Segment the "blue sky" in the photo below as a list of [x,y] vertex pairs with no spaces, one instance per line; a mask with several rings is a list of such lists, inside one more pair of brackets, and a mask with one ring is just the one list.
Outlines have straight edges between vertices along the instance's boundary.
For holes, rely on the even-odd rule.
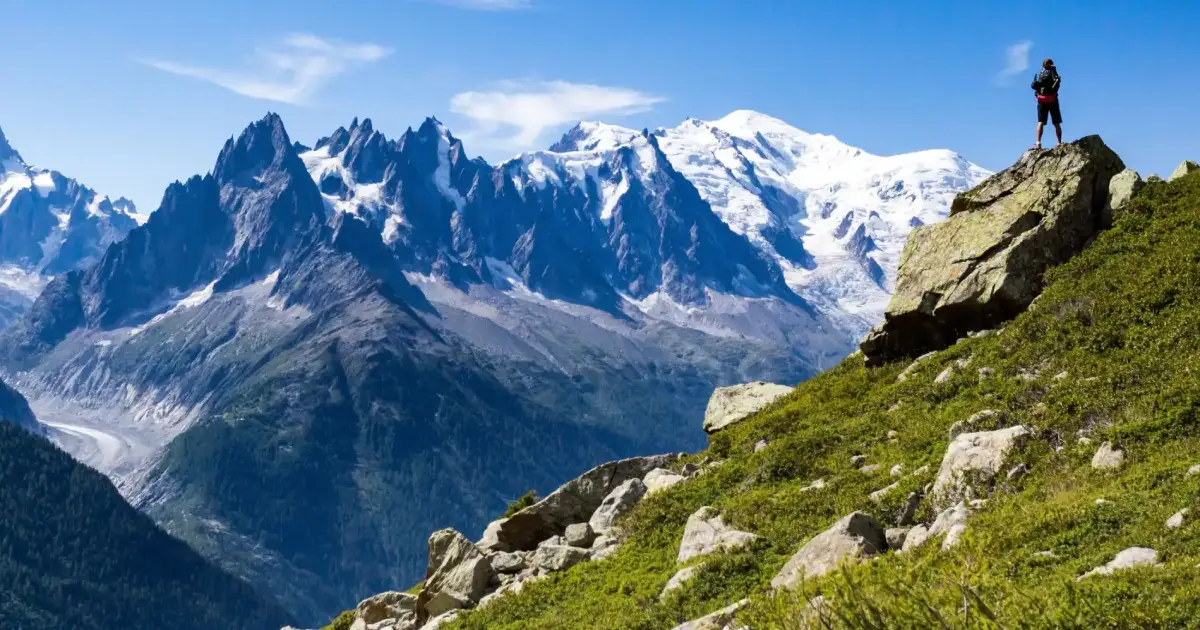
[[947,147],[990,169],[1004,168],[1032,143],[1035,116],[1029,81],[1040,58],[1053,56],[1064,77],[1062,99],[1067,137],[1098,133],[1135,169],[1166,174],[1183,158],[1199,159],[1200,53],[1200,2],[1131,2],[824,2],[732,0],[383,0],[376,2],[278,0],[153,3],[128,0],[10,3],[0,44],[0,126],[29,162],[62,171],[107,194],[131,196],[146,212],[156,207],[168,182],[210,170],[223,141],[268,111],[280,112],[293,138],[308,143],[359,116],[369,117],[390,137],[434,114],[467,142],[467,152],[493,160],[550,144],[575,118],[598,119],[634,127],[674,126],[686,117],[717,118],[735,109],[757,109],[808,131],[828,133],[877,154]]

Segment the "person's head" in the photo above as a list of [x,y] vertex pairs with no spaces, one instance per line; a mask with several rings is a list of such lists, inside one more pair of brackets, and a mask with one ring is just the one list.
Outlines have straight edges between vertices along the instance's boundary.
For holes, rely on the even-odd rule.
[[1054,68],[1055,64],[1051,58],[1046,58],[1041,65],[1045,69],[1050,69]]

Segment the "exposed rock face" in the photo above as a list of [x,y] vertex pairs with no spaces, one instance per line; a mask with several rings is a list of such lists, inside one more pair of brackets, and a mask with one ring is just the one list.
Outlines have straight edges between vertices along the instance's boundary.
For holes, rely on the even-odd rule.
[[489,561],[496,572],[503,574],[511,574],[520,572],[528,566],[528,561],[527,552],[495,552],[488,555]]
[[943,508],[963,500],[974,498],[974,493],[986,494],[997,476],[1002,470],[1011,452],[1019,448],[1032,431],[1023,424],[1004,429],[962,434],[957,436],[947,449],[932,490],[932,497],[936,507]]
[[1082,575],[1079,579],[1097,575],[1109,575],[1117,571],[1142,566],[1158,566],[1156,550],[1150,548],[1132,547],[1118,553],[1113,560]]
[[794,387],[762,382],[756,382],[717,388],[710,399],[705,414],[703,429],[710,434],[741,421],[792,391]]
[[683,563],[693,558],[709,554],[719,549],[732,550],[749,544],[757,538],[754,534],[733,529],[726,524],[713,508],[705,506],[690,516],[687,522],[677,557],[677,563]]
[[750,602],[747,600],[742,600],[736,603],[705,616],[676,626],[673,630],[724,630],[732,628],[731,622],[733,622],[739,610]]
[[533,564],[539,568],[548,571],[561,571],[569,568],[587,559],[588,554],[586,550],[565,545],[545,545],[538,548],[534,555]]
[[604,533],[612,528],[618,518],[630,510],[646,494],[646,487],[640,479],[635,478],[627,480],[615,488],[607,495],[588,521],[588,524],[594,532]]
[[597,536],[588,523],[580,523],[568,526],[565,531],[563,538],[567,544],[574,547],[589,548]]
[[959,542],[967,527],[966,522],[972,512],[960,503],[941,512],[930,526],[919,525],[909,530],[903,542],[902,551],[907,552],[920,547],[928,541],[939,537],[943,537],[942,549],[950,549]]
[[1119,212],[1144,186],[1144,182],[1137,171],[1130,169],[1126,169],[1110,179],[1108,201],[1109,211],[1113,213]]
[[1176,168],[1168,178],[1168,182],[1178,179],[1187,175],[1196,170],[1200,170],[1200,166],[1195,161],[1185,160]]
[[489,525],[479,545],[482,549],[502,551],[535,549],[540,542],[551,536],[562,534],[569,525],[588,521],[613,489],[630,479],[640,479],[653,469],[668,466],[678,457],[674,453],[654,456],[632,458],[603,464],[568,482],[537,503],[516,513],[512,517],[496,521]]
[[474,606],[485,593],[494,571],[489,561],[477,547],[454,529],[443,529],[431,535],[429,541],[429,560],[424,585],[418,597],[418,603],[422,619],[436,617],[446,612]]
[[658,468],[651,471],[643,478],[643,482],[646,486],[647,496],[651,495],[671,487],[687,479],[684,476],[665,469]]
[[386,626],[400,630],[407,630],[414,627],[418,624],[418,596],[395,591],[382,593],[361,602],[357,607],[355,625],[367,628],[377,626]]
[[860,560],[887,550],[886,532],[873,517],[861,512],[854,512],[836,522],[832,527],[813,538],[793,555],[771,582],[772,587],[778,589],[795,587],[804,579],[820,576],[837,567],[840,562]]
[[1017,163],[956,198],[947,221],[914,229],[903,251],[895,291],[882,323],[860,345],[869,366],[946,347],[973,331],[994,327],[1023,311],[1042,290],[1044,271],[1073,257],[1106,224],[1110,179],[1125,168],[1121,160],[1098,136],[1089,136],[1050,151],[1025,153]]

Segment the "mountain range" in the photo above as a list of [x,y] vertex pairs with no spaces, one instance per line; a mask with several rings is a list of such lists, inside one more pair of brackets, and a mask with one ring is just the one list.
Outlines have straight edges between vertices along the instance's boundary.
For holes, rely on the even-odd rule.
[[[736,112],[716,122],[686,121],[677,128],[638,132],[599,123],[580,123],[551,148],[494,165],[468,157],[462,143],[434,118],[392,140],[358,120],[309,146],[291,140],[278,116],[270,114],[224,144],[211,173],[172,184],[144,225],[133,227],[132,207],[102,201],[67,216],[96,225],[95,256],[11,258],[21,273],[53,278],[23,315],[0,333],[0,365],[57,442],[111,477],[135,505],[218,564],[274,595],[302,620],[317,622],[357,597],[416,581],[425,565],[425,533],[436,525],[476,532],[500,506],[531,488],[544,490],[600,461],[638,453],[698,448],[704,437],[692,428],[714,386],[750,380],[799,382],[843,358],[883,310],[907,230],[945,217],[954,193],[972,186],[987,173],[949,151],[879,157],[752,112]],[[17,156],[5,159],[4,215],[64,208]],[[78,200],[96,195],[71,182]]]

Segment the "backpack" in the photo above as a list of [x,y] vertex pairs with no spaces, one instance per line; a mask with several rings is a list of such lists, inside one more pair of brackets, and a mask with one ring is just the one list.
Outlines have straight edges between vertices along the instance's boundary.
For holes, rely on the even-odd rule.
[[1040,72],[1036,77],[1032,86],[1038,96],[1056,96],[1058,92],[1061,81],[1060,76],[1055,68],[1049,68]]

